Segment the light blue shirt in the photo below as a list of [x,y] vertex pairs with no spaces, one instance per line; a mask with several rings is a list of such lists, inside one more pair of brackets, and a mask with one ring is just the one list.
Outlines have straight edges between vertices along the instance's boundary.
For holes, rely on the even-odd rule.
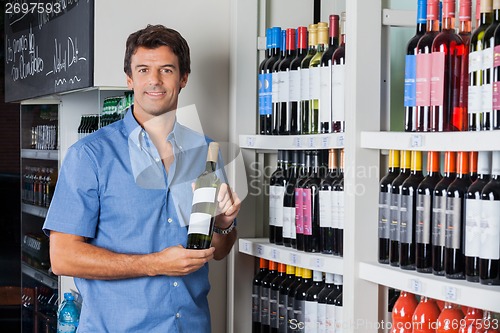
[[[204,171],[207,152],[207,138],[177,123],[167,139],[172,145],[175,157],[167,175],[157,151],[146,132],[141,128],[133,116],[133,112],[128,112],[123,120],[107,126],[79,141],[69,148],[61,168],[55,191],[43,229],[47,233],[51,230],[87,237],[89,243],[118,253],[141,254],[153,253],[180,244],[186,247],[188,222],[191,209],[192,193],[191,183]],[[210,287],[208,279],[208,264],[195,272],[183,277],[158,276],[106,281],[75,278],[75,283],[83,299],[79,333],[111,332],[146,332],[150,333],[191,332],[210,332],[210,318],[207,297]],[[219,177],[223,177],[223,172],[218,171]],[[223,166],[219,158],[218,166]]]

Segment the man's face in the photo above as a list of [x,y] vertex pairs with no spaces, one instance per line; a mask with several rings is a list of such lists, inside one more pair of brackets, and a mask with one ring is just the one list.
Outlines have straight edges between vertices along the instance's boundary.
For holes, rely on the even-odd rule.
[[146,121],[156,116],[164,114],[177,108],[179,90],[187,85],[188,74],[181,76],[177,56],[171,51],[170,47],[163,46],[153,49],[139,47],[131,59],[131,77],[127,76],[127,86],[134,91],[134,114],[139,121]]

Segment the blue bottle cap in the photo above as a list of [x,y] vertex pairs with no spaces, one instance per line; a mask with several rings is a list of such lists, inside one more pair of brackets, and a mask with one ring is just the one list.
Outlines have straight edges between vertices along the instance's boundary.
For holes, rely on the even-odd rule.
[[69,301],[73,301],[74,299],[74,297],[72,293],[70,292],[66,293],[64,293],[64,299]]

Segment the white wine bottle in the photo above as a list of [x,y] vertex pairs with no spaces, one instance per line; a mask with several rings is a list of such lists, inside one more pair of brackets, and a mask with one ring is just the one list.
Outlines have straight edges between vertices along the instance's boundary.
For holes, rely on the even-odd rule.
[[201,175],[196,179],[192,204],[192,208],[189,223],[187,245],[186,248],[191,249],[206,249],[210,247],[217,207],[217,197],[221,182],[215,172],[219,148],[219,144],[214,141],[209,144],[205,169]]

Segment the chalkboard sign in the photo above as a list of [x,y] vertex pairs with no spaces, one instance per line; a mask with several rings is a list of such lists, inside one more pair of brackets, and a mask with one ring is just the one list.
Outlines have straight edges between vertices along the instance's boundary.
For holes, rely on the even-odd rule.
[[94,0],[52,0],[32,2],[28,0],[12,0],[5,3],[5,55],[5,98],[7,102],[16,101],[89,87],[93,86],[93,34]]

